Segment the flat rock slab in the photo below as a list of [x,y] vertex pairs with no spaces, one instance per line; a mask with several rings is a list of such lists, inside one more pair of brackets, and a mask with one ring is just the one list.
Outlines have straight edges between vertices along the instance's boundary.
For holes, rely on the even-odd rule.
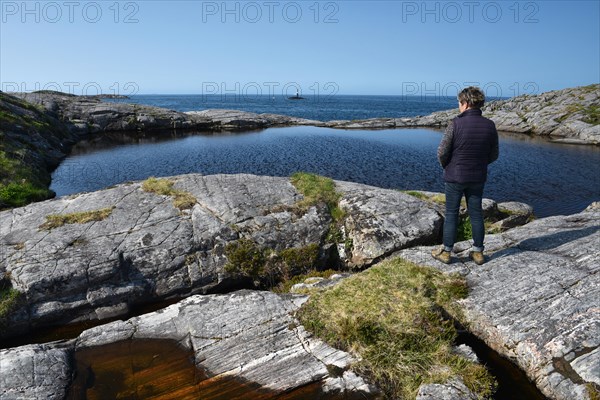
[[[286,178],[245,175],[218,175],[206,176],[191,174],[171,178],[175,189],[191,194],[198,202],[189,210],[180,210],[174,206],[172,197],[143,191],[141,183],[124,184],[105,190],[55,199],[0,213],[0,277],[5,276],[12,287],[23,294],[24,306],[11,314],[8,326],[0,335],[9,336],[44,326],[110,318],[126,315],[133,306],[168,298],[178,298],[193,294],[229,291],[240,283],[223,269],[228,261],[225,249],[228,244],[243,238],[275,251],[318,244],[323,263],[338,259],[328,255],[332,247],[327,238],[332,219],[326,206],[319,204],[299,213],[295,204],[304,198]],[[340,261],[361,267],[403,248],[416,244],[432,244],[439,235],[442,218],[428,203],[397,191],[341,182],[336,183],[342,195],[340,205],[347,210],[346,233],[355,247]],[[64,215],[112,207],[112,213],[104,220],[84,223],[71,223],[48,230],[41,228],[49,215]]]
[[463,301],[465,322],[471,331],[499,353],[509,358],[522,368],[544,394],[554,400],[589,399],[587,389],[591,384],[600,385],[600,249],[600,210],[590,209],[579,214],[544,218],[500,234],[486,237],[486,253],[488,260],[484,265],[478,266],[467,260],[468,243],[463,242],[454,246],[459,252],[451,265],[444,265],[432,259],[429,246],[399,251],[399,256],[420,264],[433,266],[443,271],[460,273],[466,277],[470,290],[469,296]]
[[[78,353],[114,344],[150,340],[168,340],[191,352],[195,366],[204,378],[192,383],[185,393],[194,393],[204,399],[223,399],[223,393],[211,393],[211,385],[220,385],[224,378],[230,385],[237,381],[245,383],[247,397],[259,393],[261,399],[281,398],[292,399],[314,398],[325,399],[363,399],[376,398],[378,390],[347,369],[353,360],[349,354],[330,347],[306,332],[291,315],[306,301],[307,297],[295,295],[279,295],[269,292],[239,291],[224,295],[193,296],[159,311],[123,321],[117,321],[85,331],[76,339],[65,343],[52,343],[44,345],[31,345],[0,351],[0,398],[5,399],[62,399],[69,390],[76,367],[72,359],[78,359]],[[154,367],[151,362],[136,371],[140,379]],[[104,382],[87,382],[85,390],[93,391]],[[112,384],[119,386],[119,375],[115,373]],[[90,364],[92,370],[99,367]]]

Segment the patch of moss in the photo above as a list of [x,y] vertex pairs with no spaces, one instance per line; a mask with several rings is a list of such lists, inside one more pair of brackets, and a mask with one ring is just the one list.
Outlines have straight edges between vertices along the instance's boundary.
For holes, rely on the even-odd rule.
[[311,244],[298,248],[290,248],[277,252],[269,248],[262,247],[250,239],[244,238],[228,244],[225,248],[225,255],[228,261],[224,268],[229,273],[236,276],[250,277],[258,284],[269,287],[274,287],[300,274],[305,274],[316,269],[320,249],[318,244]]
[[104,220],[110,216],[115,207],[109,207],[102,209],[89,211],[64,214],[54,214],[46,216],[46,222],[39,227],[40,229],[49,230],[63,226],[67,224],[82,224],[90,222],[100,221]]
[[284,266],[283,274],[285,278],[296,275],[300,273],[304,273],[313,268],[317,263],[319,256],[319,245],[314,243],[300,248],[290,248],[282,250],[278,255]]
[[352,368],[357,372],[369,377],[384,391],[386,398],[395,399],[415,398],[420,384],[443,383],[455,376],[460,377],[471,390],[482,398],[490,398],[497,384],[484,366],[472,362],[453,353],[452,346],[457,334],[452,322],[444,319],[440,310],[445,309],[456,315],[461,313],[456,301],[467,296],[467,285],[462,277],[445,275],[436,270],[419,266],[400,259],[391,259],[349,278],[332,288],[312,295],[298,313],[301,323],[310,331],[331,345],[358,355],[360,360]]
[[0,209],[18,207],[37,201],[41,201],[47,199],[53,195],[52,191],[44,187],[37,186],[32,183],[25,180],[18,182],[11,182],[7,184],[0,184]]
[[264,250],[259,247],[255,242],[249,239],[241,239],[241,240],[227,244],[225,248],[225,256],[227,257],[228,261],[224,268],[228,272],[235,275],[247,276],[255,279],[264,274],[267,258]]
[[173,197],[173,205],[180,210],[191,209],[197,203],[197,199],[190,193],[180,190],[174,188],[174,182],[168,179],[151,177],[142,183],[142,190],[152,193]]
[[586,383],[586,390],[588,393],[590,400],[600,400],[600,386],[597,385],[593,383]]

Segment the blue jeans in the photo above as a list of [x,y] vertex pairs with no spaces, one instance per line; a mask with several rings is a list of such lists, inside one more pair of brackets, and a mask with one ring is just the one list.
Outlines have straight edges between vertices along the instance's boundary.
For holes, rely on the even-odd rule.
[[467,204],[468,212],[470,219],[474,244],[473,251],[483,251],[484,233],[485,235],[482,207],[482,200],[484,183],[470,183],[462,184],[445,182],[446,212],[443,230],[443,242],[445,251],[451,251],[456,240],[459,216],[460,203],[464,193]]

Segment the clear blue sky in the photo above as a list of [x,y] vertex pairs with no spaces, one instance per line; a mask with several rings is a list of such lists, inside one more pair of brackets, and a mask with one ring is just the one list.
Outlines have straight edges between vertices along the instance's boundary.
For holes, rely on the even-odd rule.
[[3,90],[60,89],[80,95],[85,87],[90,95],[99,89],[105,93],[176,94],[222,93],[227,90],[248,93],[281,94],[283,90],[294,93],[296,84],[303,93],[376,94],[456,94],[456,87],[475,82],[487,89],[488,95],[512,96],[600,82],[600,1],[347,1],[156,1],[11,1],[1,0],[2,16],[0,34],[0,80]]

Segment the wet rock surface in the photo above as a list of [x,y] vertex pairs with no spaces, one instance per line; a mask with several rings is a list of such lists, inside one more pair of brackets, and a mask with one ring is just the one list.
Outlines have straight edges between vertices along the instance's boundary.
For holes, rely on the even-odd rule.
[[[365,267],[393,252],[414,244],[433,244],[439,235],[442,218],[428,203],[397,191],[341,182],[336,182],[341,196],[340,205],[347,213],[344,231],[353,246],[341,255],[328,236],[332,220],[326,205],[316,204],[299,213],[296,203],[303,198],[287,178],[265,177],[249,175],[184,175],[172,178],[174,189],[193,196],[196,204],[190,209],[181,210],[174,206],[173,197],[144,191],[141,183],[119,185],[110,189],[51,200],[0,213],[0,274],[6,276],[9,286],[21,293],[22,305],[11,314],[2,336],[12,336],[40,327],[89,320],[101,320],[126,315],[133,306],[149,302],[201,293],[230,290],[241,285],[240,279],[224,270],[228,262],[227,245],[243,239],[274,252],[318,246],[317,264],[330,269],[335,262],[345,266]],[[109,215],[101,220],[65,224],[51,228],[45,227],[49,217],[70,215],[109,209]]]
[[597,302],[600,297],[600,211],[591,208],[579,214],[544,218],[500,234],[486,237],[486,263],[480,267],[467,259],[469,243],[461,242],[455,246],[456,256],[451,265],[444,265],[432,259],[430,253],[431,247],[419,247],[401,251],[397,255],[420,264],[432,266],[448,272],[456,272],[465,275],[470,289],[469,296],[461,302],[464,307],[464,322],[472,332],[497,352],[509,358],[519,366],[546,396],[553,399],[589,399],[591,390],[598,390],[600,331],[600,309]]
[[[348,369],[353,359],[349,354],[332,348],[306,332],[291,315],[308,298],[295,295],[278,295],[270,292],[240,291],[224,295],[193,296],[162,310],[123,321],[117,321],[85,331],[76,339],[67,342],[42,345],[31,345],[0,351],[0,396],[4,399],[29,398],[61,399],[71,390],[71,399],[83,394],[119,393],[121,381],[132,379],[134,384],[124,389],[126,393],[140,395],[149,393],[167,395],[178,394],[179,398],[228,399],[234,398],[281,399],[355,399],[376,398],[378,391]],[[175,379],[172,386],[165,386],[162,380],[148,381],[148,375],[162,368],[173,372],[187,369],[174,367],[175,360],[168,360],[167,365],[162,365],[161,353],[157,351],[130,357],[127,352],[137,343],[150,340],[170,341],[182,349],[184,361],[189,353],[197,372],[183,385]],[[107,350],[107,345],[118,345],[121,352],[123,365],[105,366],[99,355],[97,364],[93,359],[84,369],[96,374],[95,380],[78,381],[74,359],[84,363],[86,358],[78,355],[95,350]],[[103,377],[109,377],[111,381],[102,381]],[[71,376],[76,380],[72,387]]]

